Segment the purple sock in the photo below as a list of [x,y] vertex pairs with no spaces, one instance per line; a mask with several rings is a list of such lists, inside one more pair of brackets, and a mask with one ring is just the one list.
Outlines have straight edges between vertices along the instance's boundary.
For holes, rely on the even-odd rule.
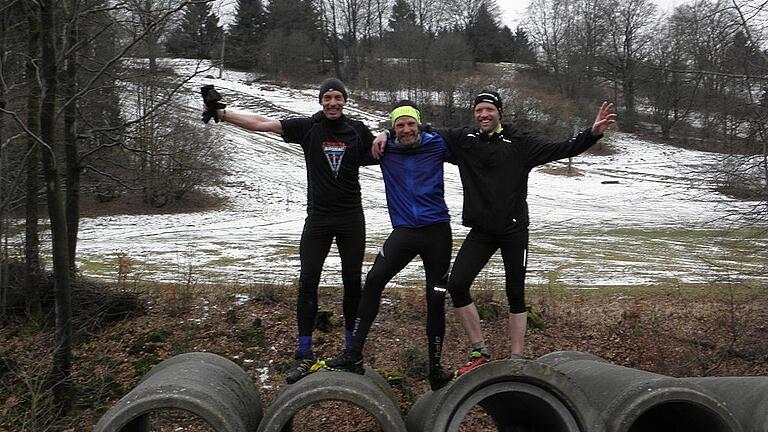
[[298,351],[301,355],[306,356],[310,355],[312,352],[312,335],[308,336],[298,336]]
[[345,348],[347,348],[351,347],[353,338],[353,331],[351,330],[346,330],[345,337]]

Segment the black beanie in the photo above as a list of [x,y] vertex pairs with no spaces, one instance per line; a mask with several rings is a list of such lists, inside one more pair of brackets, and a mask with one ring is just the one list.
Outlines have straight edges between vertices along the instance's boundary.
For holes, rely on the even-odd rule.
[[348,96],[347,91],[343,83],[339,80],[335,78],[328,78],[321,83],[319,90],[319,98],[321,101],[323,96],[327,91],[335,90],[341,92],[346,103]]
[[479,103],[486,102],[492,104],[496,107],[500,115],[503,113],[503,106],[501,98],[498,92],[490,90],[484,90],[476,96],[473,105],[473,110]]

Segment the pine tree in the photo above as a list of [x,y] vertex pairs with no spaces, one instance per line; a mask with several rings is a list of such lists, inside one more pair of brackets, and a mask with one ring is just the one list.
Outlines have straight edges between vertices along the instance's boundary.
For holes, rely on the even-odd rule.
[[235,20],[228,33],[226,44],[225,62],[227,66],[243,69],[252,69],[258,65],[258,46],[265,39],[267,24],[267,15],[262,0],[237,0]]
[[393,5],[391,14],[388,23],[389,28],[394,32],[402,31],[416,27],[416,17],[412,7],[406,0],[396,0],[395,4]]
[[262,65],[267,71],[288,77],[302,79],[307,79],[313,75],[316,70],[316,64],[320,62],[323,55],[322,35],[319,13],[313,4],[312,0],[271,0],[267,7],[267,35],[260,49],[264,59]]
[[522,27],[518,26],[513,37],[512,51],[510,60],[514,62],[530,64],[536,64],[536,55],[533,46],[528,37],[528,35]]
[[223,30],[218,24],[218,17],[212,13],[210,3],[189,3],[186,8],[179,31],[173,34],[169,39],[166,47],[170,55],[175,56],[206,59],[211,57],[212,49],[220,43]]
[[474,53],[475,61],[482,62],[497,62],[502,60],[504,48],[498,21],[490,12],[488,7],[485,2],[480,5],[471,24],[468,29],[468,38]]
[[317,40],[321,37],[319,22],[319,15],[311,0],[271,0],[267,6],[268,28],[271,30],[279,30],[285,35],[297,32],[303,33],[312,40]]

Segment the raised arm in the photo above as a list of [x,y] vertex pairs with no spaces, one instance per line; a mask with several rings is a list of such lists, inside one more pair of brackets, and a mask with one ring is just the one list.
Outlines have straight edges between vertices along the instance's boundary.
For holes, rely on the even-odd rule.
[[610,126],[616,122],[616,114],[610,112],[613,107],[613,103],[611,103],[604,101],[599,109],[594,123],[591,129],[592,136],[599,136],[603,134]]

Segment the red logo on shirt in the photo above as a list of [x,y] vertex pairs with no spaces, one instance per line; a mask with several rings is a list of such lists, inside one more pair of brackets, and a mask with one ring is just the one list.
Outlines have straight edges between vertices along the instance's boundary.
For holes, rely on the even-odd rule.
[[327,141],[323,141],[322,147],[327,160],[334,175],[334,178],[338,177],[340,166],[347,147],[343,142]]

